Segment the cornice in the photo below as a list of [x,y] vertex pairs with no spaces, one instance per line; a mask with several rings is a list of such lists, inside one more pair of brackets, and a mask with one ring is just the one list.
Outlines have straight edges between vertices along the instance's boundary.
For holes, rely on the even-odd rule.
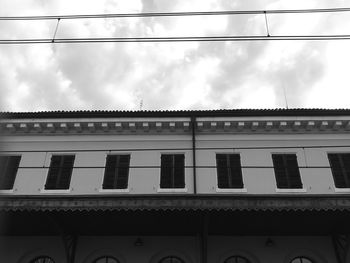
[[[161,133],[166,134],[175,134],[188,133],[191,129],[191,122],[178,120],[174,121],[161,119],[158,121],[103,121],[65,121],[42,121],[34,122],[30,120],[16,121],[7,120],[0,123],[1,132],[6,135],[41,135],[45,134],[50,135],[87,134],[157,134]],[[208,120],[204,121],[196,121],[196,132],[205,134],[220,133],[261,133],[265,134],[276,133],[348,133],[350,130],[350,121],[346,119],[342,120],[326,120],[323,118],[318,120],[313,118],[309,120],[278,120],[274,119],[268,120],[250,119],[245,121],[241,120],[229,120],[212,121]]]

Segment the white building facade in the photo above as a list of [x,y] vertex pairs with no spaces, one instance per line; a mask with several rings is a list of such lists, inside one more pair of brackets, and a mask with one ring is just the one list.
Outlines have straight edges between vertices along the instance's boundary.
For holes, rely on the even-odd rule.
[[3,113],[1,122],[2,138],[2,150],[0,158],[1,262],[32,263],[72,262],[85,263],[145,262],[156,263],[201,262],[236,263],[281,262],[285,263],[350,262],[349,250],[350,188],[350,110],[279,110],[166,111],[144,111],[136,112],[102,111],[17,113]]

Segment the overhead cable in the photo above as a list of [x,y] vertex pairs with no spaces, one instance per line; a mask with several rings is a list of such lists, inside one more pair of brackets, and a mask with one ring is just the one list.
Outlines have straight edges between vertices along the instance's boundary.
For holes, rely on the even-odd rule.
[[107,18],[120,18],[143,17],[166,17],[189,16],[207,16],[230,15],[234,15],[265,14],[286,14],[309,13],[326,13],[345,12],[349,12],[350,8],[326,8],[322,9],[298,9],[276,10],[247,10],[225,11],[220,11],[178,12],[158,12],[136,13],[126,13],[94,14],[80,15],[76,14],[68,15],[55,15],[25,16],[1,16],[0,20],[45,20],[68,19],[84,19]]
[[0,44],[37,44],[54,43],[58,44],[71,43],[92,43],[115,42],[184,42],[203,42],[224,41],[228,42],[239,41],[284,41],[307,40],[313,41],[328,40],[350,40],[350,35],[282,35],[278,36],[274,35],[275,36],[215,36],[193,37],[136,37],[131,38],[127,37],[118,37],[96,38],[55,38],[53,43],[53,40],[49,38],[20,39],[0,39]]

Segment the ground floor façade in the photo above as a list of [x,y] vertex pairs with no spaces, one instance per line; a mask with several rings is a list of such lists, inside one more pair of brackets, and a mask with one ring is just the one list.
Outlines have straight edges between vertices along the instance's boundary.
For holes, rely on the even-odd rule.
[[202,196],[124,197],[116,196],[103,198],[91,197],[53,197],[0,197],[0,262],[19,263],[164,263],[322,263],[349,263],[350,234],[350,201],[347,196],[329,197],[299,197],[281,196],[277,197]]

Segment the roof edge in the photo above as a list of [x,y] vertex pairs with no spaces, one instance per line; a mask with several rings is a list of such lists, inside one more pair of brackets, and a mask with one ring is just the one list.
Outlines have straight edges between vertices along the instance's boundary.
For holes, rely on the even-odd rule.
[[49,119],[72,118],[129,118],[152,117],[160,118],[173,117],[189,117],[193,116],[202,117],[234,117],[277,116],[350,116],[350,109],[340,109],[300,108],[287,109],[279,108],[274,109],[228,109],[206,110],[163,110],[135,111],[92,110],[66,111],[50,111],[28,112],[0,112],[0,119]]

